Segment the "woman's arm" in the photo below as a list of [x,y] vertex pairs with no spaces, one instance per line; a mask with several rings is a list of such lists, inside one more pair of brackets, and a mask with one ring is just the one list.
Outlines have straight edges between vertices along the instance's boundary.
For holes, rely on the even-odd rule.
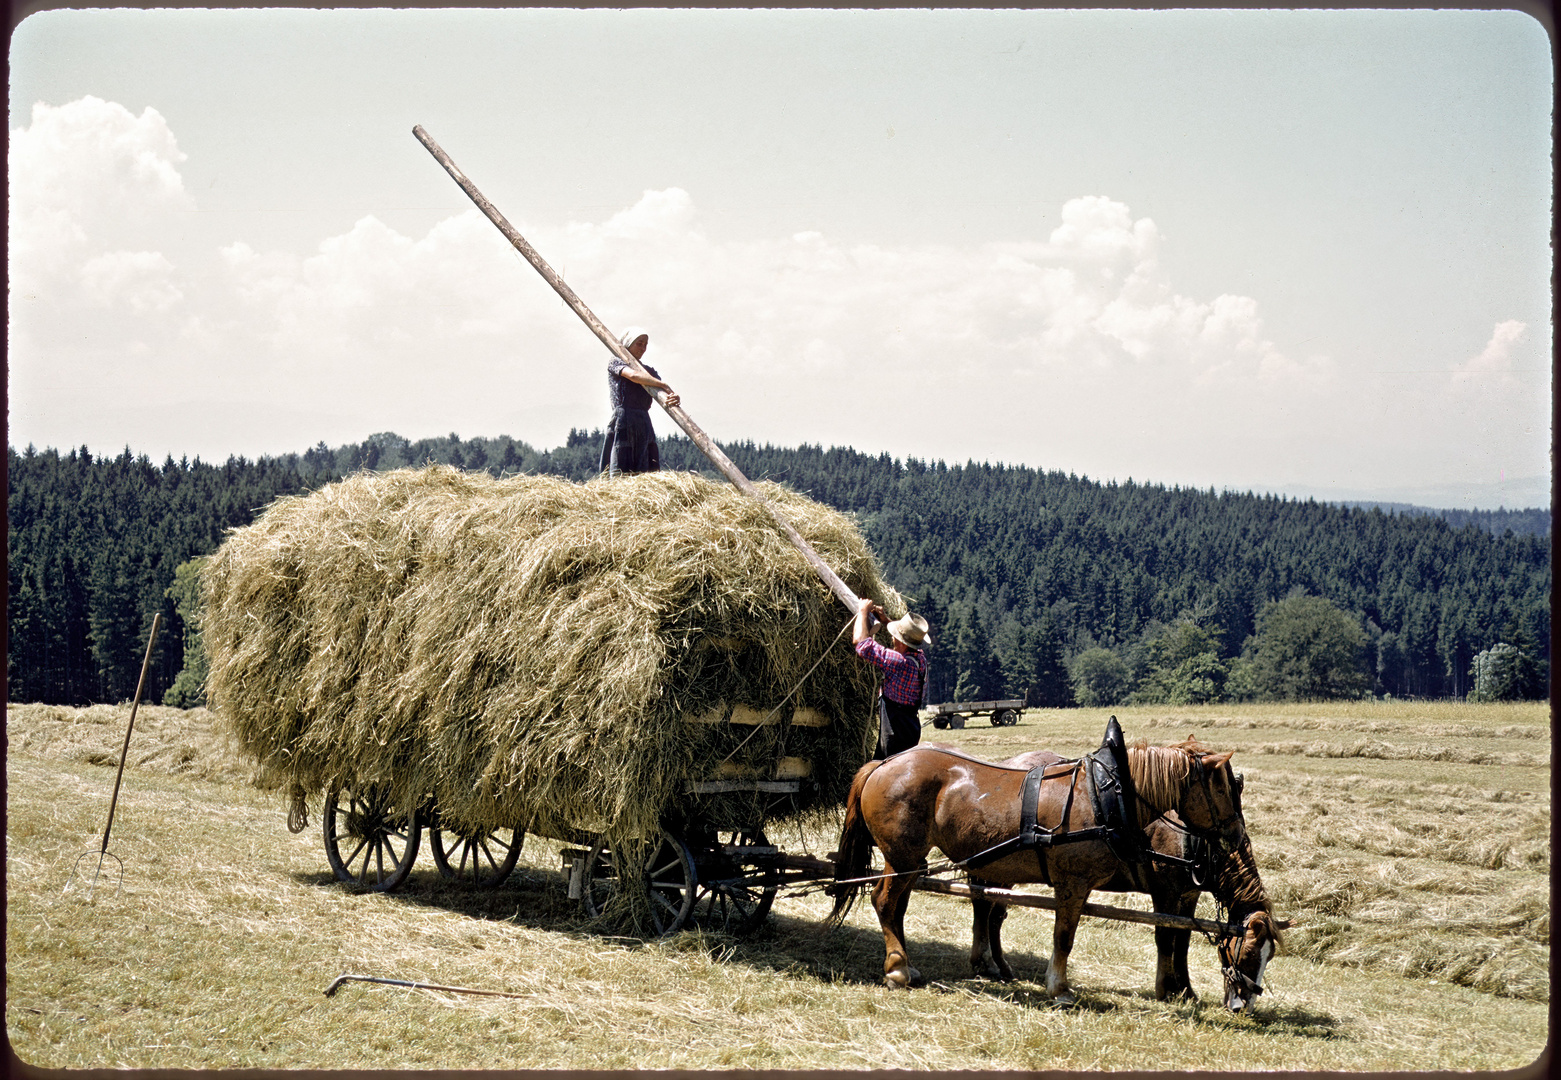
[[626,366],[616,374],[621,377],[645,387],[662,390],[667,393],[667,406],[675,406],[681,401],[679,397],[666,382],[646,372],[642,372]]

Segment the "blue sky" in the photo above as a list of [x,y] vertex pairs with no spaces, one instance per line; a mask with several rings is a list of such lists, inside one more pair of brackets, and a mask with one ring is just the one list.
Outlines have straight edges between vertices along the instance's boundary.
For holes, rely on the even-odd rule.
[[1002,460],[1108,478],[1458,507],[1549,503],[1552,61],[1545,31],[1521,12],[711,11],[172,11],[42,11],[11,37],[9,443],[224,458],[360,440],[370,433],[512,435],[543,447],[605,422],[604,351],[410,135],[421,123],[610,327],[647,326],[655,363],[712,435],[794,445],[803,441],[947,460]]

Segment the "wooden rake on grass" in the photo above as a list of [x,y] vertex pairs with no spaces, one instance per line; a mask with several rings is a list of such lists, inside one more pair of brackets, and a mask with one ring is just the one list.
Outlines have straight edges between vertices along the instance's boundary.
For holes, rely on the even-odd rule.
[[[128,723],[106,825],[99,850],[86,852],[78,857],[63,891],[68,892],[79,876],[85,882],[90,872],[89,902],[95,898],[95,891],[104,872],[106,860],[113,860],[115,867],[115,895],[120,891],[123,872],[122,860],[107,849],[136,714],[145,685],[153,648],[160,626],[160,613],[154,613],[147,646]],[[83,869],[83,863],[94,860],[89,869]]]

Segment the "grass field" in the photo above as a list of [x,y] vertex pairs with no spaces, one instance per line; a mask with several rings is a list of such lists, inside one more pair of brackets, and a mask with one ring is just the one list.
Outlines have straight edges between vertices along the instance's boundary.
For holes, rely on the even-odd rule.
[[[1080,1000],[1072,1010],[1051,1006],[1041,990],[1052,925],[1048,912],[1016,909],[1004,933],[1017,981],[991,984],[968,977],[969,906],[950,897],[915,894],[906,921],[914,961],[935,984],[910,994],[881,988],[882,938],[866,903],[839,930],[824,929],[825,897],[780,898],[766,928],[742,941],[691,932],[658,941],[593,935],[563,893],[556,844],[531,837],[509,885],[482,895],[440,881],[425,851],[406,887],[392,895],[352,895],[331,878],[314,814],[305,833],[289,834],[279,793],[256,790],[205,712],[142,708],[109,847],[125,862],[122,892],[62,893],[78,854],[99,847],[128,708],[7,707],[7,1034],[22,1061],[51,1068],[806,1068],[1328,1070],[1510,1069],[1532,1063],[1546,1045],[1549,1006],[1550,734],[1547,705],[1366,704],[1115,709],[1129,738],[1171,743],[1195,732],[1208,745],[1235,751],[1254,848],[1279,913],[1298,920],[1251,1016],[1233,1017],[1220,1007],[1214,949],[1195,938],[1190,967],[1202,1004],[1155,1003],[1153,934],[1144,926],[1085,919],[1069,970]],[[1028,711],[1016,727],[924,732],[992,759],[1043,746],[1073,756],[1098,746],[1107,710]],[[329,999],[321,991],[342,972],[504,991],[519,997],[481,997],[351,983]],[[829,852],[836,837],[828,830],[771,837],[791,851]],[[1147,899],[1097,894],[1097,902],[1147,907]]]

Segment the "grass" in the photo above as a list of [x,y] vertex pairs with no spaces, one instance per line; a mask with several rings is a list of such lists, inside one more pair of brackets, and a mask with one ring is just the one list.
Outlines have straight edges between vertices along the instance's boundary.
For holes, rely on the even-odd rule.
[[[1544,753],[1549,744],[1516,731],[1547,731],[1546,708],[1420,704],[1116,710],[1128,735],[1172,742],[1195,730],[1206,744],[1236,749],[1254,843],[1278,912],[1299,920],[1252,1016],[1235,1018],[1220,1008],[1214,951],[1196,939],[1189,961],[1203,1005],[1155,1003],[1153,935],[1144,927],[1086,919],[1069,969],[1081,998],[1071,1011],[1051,1006],[1042,990],[1051,926],[1049,913],[1016,910],[1004,933],[1018,980],[1002,985],[968,978],[969,906],[954,899],[917,893],[906,920],[915,961],[935,985],[906,995],[881,988],[882,940],[869,906],[860,904],[840,931],[824,930],[825,897],[781,897],[767,926],[748,940],[688,932],[661,940],[593,935],[562,891],[557,843],[529,836],[518,872],[504,888],[482,895],[441,882],[425,852],[407,885],[394,895],[353,895],[331,879],[315,821],[293,836],[276,792],[256,790],[205,713],[142,708],[109,848],[124,861],[123,891],[88,902],[62,890],[79,853],[98,849],[128,709],[8,707],[7,1032],[16,1054],[32,1065],[75,1068],[438,1068],[1447,1070],[1516,1068],[1535,1061],[1548,1038],[1549,768],[1406,758],[1318,758],[1254,747],[1367,739],[1409,748],[1485,739],[1502,752]],[[1013,727],[924,733],[994,759],[1041,745],[1072,755],[1098,746],[1106,710],[1032,711]],[[321,991],[342,972],[506,991],[520,998],[486,998],[349,982],[329,999]],[[830,851],[834,835],[787,830],[774,838],[790,851]],[[1147,898],[1096,897],[1146,907]]]

